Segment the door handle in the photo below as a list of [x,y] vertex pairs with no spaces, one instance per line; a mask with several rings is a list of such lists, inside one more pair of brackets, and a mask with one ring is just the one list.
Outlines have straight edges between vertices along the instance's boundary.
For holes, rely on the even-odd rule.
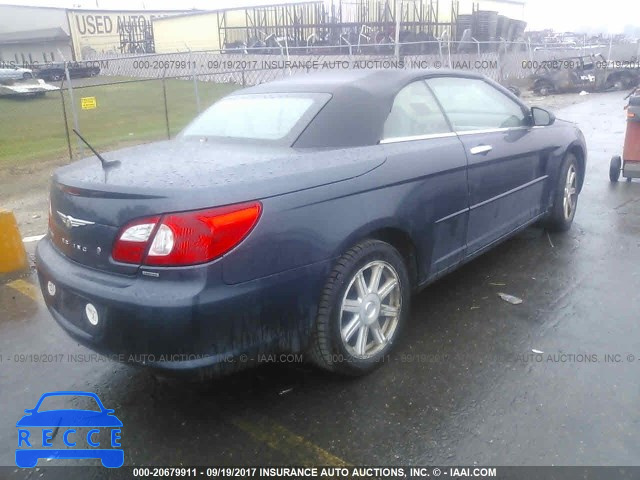
[[487,153],[491,151],[493,147],[490,145],[481,145],[470,148],[470,153],[473,155],[482,154]]

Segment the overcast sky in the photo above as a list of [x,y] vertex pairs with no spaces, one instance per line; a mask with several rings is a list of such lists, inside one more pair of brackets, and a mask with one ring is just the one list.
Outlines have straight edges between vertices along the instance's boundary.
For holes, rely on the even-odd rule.
[[[530,29],[554,28],[556,31],[586,29],[593,31],[602,31],[612,33],[622,32],[625,25],[633,25],[640,26],[640,0],[608,0],[602,3],[588,0],[528,0],[526,10],[526,19]],[[97,0],[99,7],[109,9],[133,9],[146,7],[148,9],[181,9],[190,8],[211,9],[250,4],[288,3],[293,0],[104,0]],[[65,7],[80,6],[84,8],[96,8],[96,0],[0,0],[0,4],[36,5]]]

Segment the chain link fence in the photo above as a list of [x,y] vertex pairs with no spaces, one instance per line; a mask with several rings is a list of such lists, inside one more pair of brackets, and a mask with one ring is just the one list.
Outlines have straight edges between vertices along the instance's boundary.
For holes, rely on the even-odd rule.
[[[96,68],[97,76],[86,78],[66,78],[57,83],[61,91],[47,93],[45,97],[8,103],[13,113],[3,121],[10,124],[5,144],[0,146],[0,163],[8,158],[17,163],[26,157],[33,161],[61,158],[75,159],[91,154],[73,133],[74,127],[97,149],[104,151],[135,144],[174,137],[191,119],[218,99],[236,89],[292,76],[327,70],[417,68],[468,70],[479,72],[505,85],[514,84],[526,88],[526,82],[541,62],[585,55],[600,54],[611,60],[637,59],[640,46],[635,44],[549,50],[537,45],[522,43],[491,45],[475,42],[440,42],[427,44],[403,44],[397,49],[386,44],[382,54],[375,54],[376,46],[367,45],[368,52],[352,46],[346,49],[315,49],[312,55],[305,49],[283,48],[279,54],[210,51],[141,55],[106,55],[89,60]],[[15,137],[21,138],[20,145],[11,146],[10,140]],[[29,145],[28,152],[13,151],[25,145]]]
[[[240,87],[238,83],[231,82],[227,74],[220,74],[217,78],[204,80],[198,77],[164,76],[159,78],[99,77],[88,79],[73,79],[71,84],[63,82],[60,92],[61,110],[63,114],[63,123],[67,136],[67,152],[70,160],[89,155],[89,151],[73,132],[76,128],[97,150],[108,150],[175,137],[197,114],[220,98]],[[209,73],[209,77],[217,76]]]
[[551,48],[545,45],[520,42],[446,42],[438,41],[405,43],[400,45],[396,53],[392,44],[367,45],[368,53],[358,46],[340,47],[314,47],[311,55],[306,47],[281,48],[279,54],[274,54],[270,48],[270,54],[256,53],[256,49],[242,50],[183,52],[152,54],[137,56],[115,54],[96,56],[90,60],[100,64],[102,75],[150,78],[162,76],[174,77],[195,75],[209,81],[232,82],[243,86],[254,85],[290,75],[325,69],[386,68],[446,68],[474,70],[500,82],[525,78],[531,74],[537,63],[562,58],[601,54],[610,61],[629,60],[640,58],[640,43],[568,48]]

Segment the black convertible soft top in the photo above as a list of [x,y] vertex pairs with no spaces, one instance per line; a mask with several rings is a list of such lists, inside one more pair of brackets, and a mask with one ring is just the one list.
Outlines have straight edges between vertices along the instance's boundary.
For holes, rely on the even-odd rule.
[[483,79],[482,75],[476,73],[452,70],[406,70],[402,69],[356,70],[326,71],[315,73],[298,75],[237,91],[233,94],[296,93],[330,93],[332,98],[297,139],[294,146],[300,148],[335,148],[375,145],[380,139],[385,121],[390,111],[395,97],[399,90],[413,81],[436,76],[451,76]]

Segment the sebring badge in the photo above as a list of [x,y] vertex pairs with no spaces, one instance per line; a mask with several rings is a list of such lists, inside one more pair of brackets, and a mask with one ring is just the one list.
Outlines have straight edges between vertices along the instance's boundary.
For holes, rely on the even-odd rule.
[[58,215],[59,215],[63,222],[68,228],[79,227],[88,225],[92,225],[95,223],[93,222],[75,218],[70,215],[64,214],[57,210]]

